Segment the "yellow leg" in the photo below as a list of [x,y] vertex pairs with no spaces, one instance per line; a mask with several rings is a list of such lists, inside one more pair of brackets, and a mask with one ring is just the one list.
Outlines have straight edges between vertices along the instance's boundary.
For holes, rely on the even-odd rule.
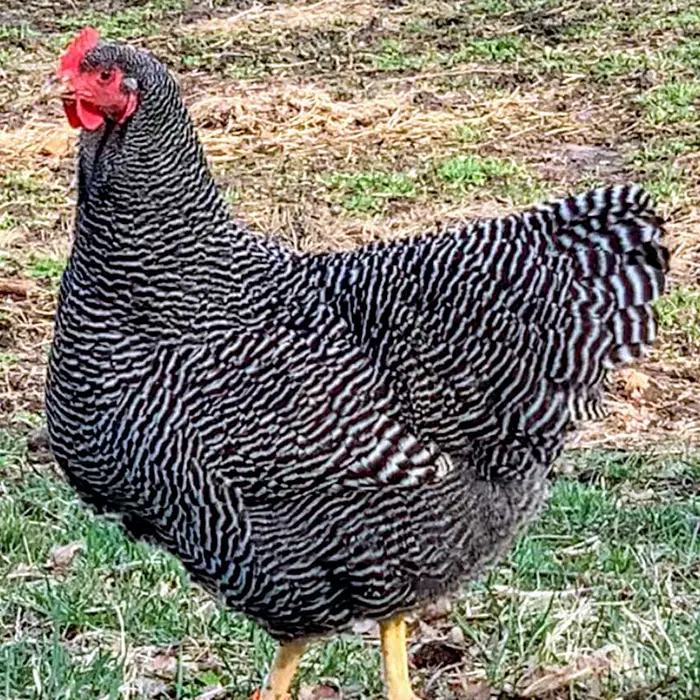
[[296,640],[288,643],[281,644],[276,654],[273,665],[264,687],[253,695],[253,700],[285,700],[289,697],[288,692],[294,677],[306,645],[304,641]]
[[407,641],[406,625],[404,620],[400,615],[380,624],[382,655],[385,679],[388,700],[421,700],[412,692],[408,672]]

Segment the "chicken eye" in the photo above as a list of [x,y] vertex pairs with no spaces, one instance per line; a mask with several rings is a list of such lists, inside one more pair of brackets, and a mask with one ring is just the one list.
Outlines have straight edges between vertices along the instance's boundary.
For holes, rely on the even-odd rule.
[[104,81],[104,82],[108,81],[111,77],[111,71],[105,70],[101,72],[100,76],[100,80]]

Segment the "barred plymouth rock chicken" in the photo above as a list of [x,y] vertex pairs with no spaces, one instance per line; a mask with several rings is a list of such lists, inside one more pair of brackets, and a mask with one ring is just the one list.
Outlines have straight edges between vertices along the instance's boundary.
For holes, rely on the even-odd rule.
[[393,700],[414,698],[408,679],[403,613],[452,591],[497,559],[544,499],[546,476],[575,420],[601,414],[600,387],[606,371],[638,355],[655,340],[656,326],[650,303],[663,292],[668,255],[662,244],[662,224],[642,189],[632,186],[601,188],[497,219],[468,221],[432,235],[335,254],[302,255],[233,223],[213,181],[175,80],[150,53],[100,41],[97,31],[87,28],[72,43],[59,64],[68,119],[81,129],[77,215],[73,249],[62,281],[45,403],[52,448],[71,485],[99,512],[118,513],[128,533],[159,544],[178,556],[195,579],[265,627],[282,645],[261,697],[284,698],[307,639],[347,629],[358,618],[379,620],[388,696]]

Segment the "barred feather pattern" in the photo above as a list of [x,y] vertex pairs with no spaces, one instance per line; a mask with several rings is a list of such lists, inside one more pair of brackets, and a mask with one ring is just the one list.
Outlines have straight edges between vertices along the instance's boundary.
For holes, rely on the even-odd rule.
[[551,449],[560,439],[569,420],[603,417],[599,386],[605,370],[639,356],[655,341],[656,322],[650,303],[662,293],[668,254],[661,244],[662,222],[654,214],[648,194],[638,187],[610,187],[555,201],[503,218],[460,223],[438,235],[311,259],[313,290],[350,325],[356,343],[388,372],[393,388],[402,405],[401,420],[419,434],[440,444],[449,454],[478,465],[482,474],[519,474],[544,456],[532,448]]
[[635,187],[607,188],[546,204],[506,218],[465,222],[436,235],[319,256],[300,256],[275,241],[231,224],[174,81],[151,55],[122,46],[101,44],[84,58],[84,67],[119,66],[140,85],[140,107],[128,122],[81,135],[78,210],[73,250],[62,282],[47,384],[46,409],[53,451],[70,482],[95,510],[117,514],[128,531],[174,552],[195,578],[281,640],[336,631],[363,617],[381,618],[418,605],[477,575],[501,555],[544,498],[546,475],[573,419],[600,413],[599,388],[606,369],[639,355],[655,340],[655,320],[650,304],[662,291],[667,260],[660,223],[643,191]]

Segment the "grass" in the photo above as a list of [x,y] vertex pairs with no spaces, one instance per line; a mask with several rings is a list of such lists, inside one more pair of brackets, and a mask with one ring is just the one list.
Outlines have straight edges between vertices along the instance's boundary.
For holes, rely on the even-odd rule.
[[517,60],[521,54],[521,40],[507,36],[494,38],[474,39],[460,48],[448,58],[448,63],[455,64],[470,61],[483,61],[501,63],[509,63]]
[[57,288],[66,265],[65,259],[59,259],[48,256],[41,256],[39,257],[33,257],[30,262],[27,272],[29,277],[48,282],[53,288]]
[[655,199],[655,201],[663,201],[668,202],[673,205],[677,205],[687,194],[686,179],[682,170],[678,168],[673,164],[668,164],[655,168],[642,182],[645,187]]
[[682,345],[687,353],[691,354],[700,350],[700,291],[683,286],[673,290],[657,302],[656,307],[662,328],[667,332],[676,336],[676,342]]
[[0,230],[10,230],[23,225],[32,228],[38,228],[46,225],[49,219],[55,215],[56,209],[65,201],[65,191],[60,187],[46,173],[38,174],[22,168],[8,170],[3,174],[0,166],[0,207],[4,210],[0,216]]
[[649,92],[641,99],[646,111],[646,117],[651,123],[661,125],[675,124],[681,122],[696,121],[700,120],[700,82],[680,81],[670,81]]
[[[664,685],[664,698],[684,698],[700,681],[700,619],[697,612],[700,596],[696,575],[700,564],[700,499],[691,486],[700,475],[700,462],[677,457],[653,458],[641,454],[573,453],[576,475],[558,480],[542,518],[519,541],[505,562],[483,581],[467,586],[464,602],[454,611],[451,624],[461,627],[470,644],[462,661],[467,669],[482,669],[495,687],[520,687],[529,680],[528,670],[569,663],[573,649],[600,651],[605,664],[598,697],[611,698],[636,688]],[[174,698],[195,697],[209,685],[222,685],[236,698],[243,698],[256,687],[274,647],[255,625],[214,605],[200,590],[190,585],[176,560],[162,552],[128,541],[116,526],[85,512],[69,489],[43,470],[28,469],[22,438],[7,432],[0,434],[0,480],[4,490],[0,508],[0,576],[4,581],[0,612],[0,688],[7,698],[31,697],[40,688],[46,697],[68,697],[90,692],[90,697],[119,697],[126,687],[137,688],[160,682]],[[325,677],[364,697],[381,692],[376,641],[340,638],[314,644],[303,662],[300,684],[314,684]],[[83,548],[64,568],[51,568],[52,552],[77,541]]]
[[[462,680],[487,681],[501,700],[521,700],[528,686],[554,676],[582,675],[536,696],[553,700],[670,700],[698,697],[700,635],[698,457],[686,448],[697,439],[700,332],[700,214],[700,91],[698,77],[700,13],[692,0],[620,0],[610,4],[496,0],[365,3],[358,2],[237,4],[227,1],[143,0],[114,7],[98,3],[26,0],[3,9],[0,40],[0,279],[26,278],[36,290],[28,299],[0,295],[0,698],[196,698],[208,688],[223,686],[233,698],[247,697],[263,676],[275,647],[253,624],[218,607],[188,582],[177,562],[161,552],[127,541],[116,526],[88,514],[51,469],[28,459],[25,436],[42,422],[41,397],[56,289],[70,241],[74,169],[73,152],[45,146],[51,129],[62,135],[62,110],[43,93],[58,51],[87,22],[98,27],[106,37],[148,47],[176,70],[225,198],[240,217],[307,250],[326,250],[428,229],[439,221],[512,210],[544,197],[611,181],[641,181],[652,192],[668,222],[674,262],[670,293],[657,304],[661,329],[660,348],[642,368],[658,391],[633,398],[614,385],[611,417],[594,434],[596,449],[568,454],[546,511],[493,573],[470,585],[451,615],[414,632],[415,679],[429,699],[459,696]],[[313,645],[303,663],[299,686],[336,681],[350,698],[378,697],[382,691],[376,638],[345,637]],[[448,662],[419,666],[432,633],[443,641],[457,627],[463,636],[453,669]],[[52,549],[78,542],[84,547],[66,567],[50,566]],[[569,156],[572,147],[592,152],[588,166]],[[628,451],[601,450],[610,444]]]
[[[496,195],[507,199],[515,204],[532,202],[538,195],[540,186],[536,176],[524,165],[513,160],[475,156],[459,156],[440,161],[427,161],[421,164],[421,169],[407,172],[385,172],[381,171],[325,174],[318,177],[330,195],[330,200],[349,212],[372,215],[386,211],[392,203],[434,196],[436,192],[443,197],[454,196],[459,198],[487,187]],[[474,133],[462,126],[457,135],[464,142]]]
[[492,184],[496,181],[506,181],[510,178],[516,178],[525,179],[528,174],[526,169],[511,159],[485,158],[477,156],[460,156],[446,160],[437,167],[437,176],[449,186],[460,188],[481,187]]
[[665,138],[661,137],[645,143],[642,148],[634,153],[632,157],[635,165],[640,169],[648,164],[664,164],[675,157],[693,150],[694,143],[682,138]]
[[68,13],[58,19],[58,26],[65,32],[73,32],[79,30],[86,25],[92,26],[115,40],[127,40],[146,36],[155,33],[159,30],[159,21],[164,19],[168,13],[185,10],[188,3],[184,0],[152,0],[142,6],[126,7],[115,12],[105,12],[90,10],[73,15]]
[[392,39],[388,39],[381,42],[378,55],[375,57],[374,62],[375,67],[383,71],[412,70],[419,69],[427,62],[424,57],[413,55],[398,41]]
[[[542,663],[560,662],[567,648],[584,646],[590,649],[608,649],[612,665],[623,666],[641,687],[669,683],[663,697],[682,697],[698,684],[700,669],[696,652],[700,634],[698,615],[679,616],[678,600],[684,599],[680,609],[697,602],[700,590],[693,579],[698,560],[698,499],[682,499],[670,504],[659,501],[637,504],[627,496],[631,485],[625,480],[610,488],[605,482],[610,457],[602,457],[592,481],[585,484],[572,480],[558,482],[546,511],[534,531],[519,541],[505,570],[505,586],[516,591],[503,606],[510,634],[505,634],[493,657],[498,661],[488,669],[495,681],[505,669],[522,664],[523,651],[536,654]],[[607,694],[624,693],[631,689],[613,670],[607,680]],[[551,596],[532,600],[529,611],[526,591],[551,591]],[[663,478],[651,479],[644,486],[664,489]],[[489,581],[492,589],[501,584],[502,570]],[[529,634],[522,635],[523,621],[530,622]],[[648,465],[642,462],[641,469],[648,474]],[[569,591],[568,600],[561,592]]]
[[446,187],[463,195],[482,188],[488,188],[494,193],[511,201],[514,205],[531,203],[541,195],[540,183],[534,174],[524,165],[513,159],[474,156],[470,155],[450,158],[439,164],[436,169],[436,176]]
[[416,193],[416,177],[402,173],[371,172],[367,173],[343,174],[336,173],[319,177],[322,182],[346,210],[356,212],[377,212],[384,208],[388,202],[413,197]]
[[11,366],[17,363],[18,359],[15,353],[2,351],[0,353],[0,370]]

